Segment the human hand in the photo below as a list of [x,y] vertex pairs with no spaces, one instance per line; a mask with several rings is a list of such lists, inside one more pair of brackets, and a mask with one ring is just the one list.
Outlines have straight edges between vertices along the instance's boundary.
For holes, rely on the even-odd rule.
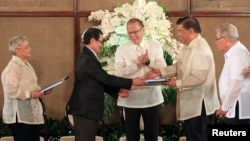
[[[158,73],[156,73],[161,71],[157,71],[157,72],[152,69],[151,71],[147,72],[144,76],[145,79],[151,79],[156,78],[162,76]],[[156,69],[155,68],[155,70],[156,70]]]
[[118,95],[123,98],[126,98],[130,96],[128,90],[122,89],[120,89]]
[[161,83],[164,85],[168,85],[170,87],[176,87],[176,80],[174,78],[170,78],[169,81],[163,82]]
[[138,70],[139,69],[141,68],[145,65],[142,63],[137,63]]
[[44,92],[44,95],[47,95],[51,93],[53,89],[54,88],[50,89]]
[[36,91],[33,91],[29,94],[31,94],[31,98],[35,98],[33,99],[39,98],[42,94],[43,93],[38,90],[34,90]]
[[148,52],[146,49],[146,53],[141,55],[142,56],[139,56],[137,57],[138,63],[137,65],[138,67],[139,68],[146,65],[149,65],[150,60],[148,56]]
[[218,110],[216,112],[217,117],[222,118],[226,117],[226,113],[228,112],[222,110],[221,105]]
[[161,73],[162,72],[158,69],[156,68],[151,68],[152,73],[155,73],[153,74],[158,76],[158,77],[162,76]]
[[250,66],[249,66],[243,70],[243,74],[245,75],[249,75],[250,73]]
[[133,85],[136,86],[142,86],[146,85],[146,83],[144,79],[137,77],[133,79]]

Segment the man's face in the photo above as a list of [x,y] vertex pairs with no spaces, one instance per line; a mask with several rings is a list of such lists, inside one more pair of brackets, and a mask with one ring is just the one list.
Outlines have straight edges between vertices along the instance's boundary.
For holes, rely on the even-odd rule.
[[16,49],[15,52],[16,50],[16,55],[23,60],[27,60],[31,55],[31,48],[28,41],[27,40],[21,43],[21,47]]
[[93,40],[94,48],[93,49],[97,54],[100,53],[102,47],[104,40],[103,42],[104,38],[103,40],[103,35],[100,35],[99,39],[97,40],[93,38],[94,42]]
[[188,45],[190,41],[190,34],[191,30],[190,32],[191,29],[188,29],[188,30],[182,27],[184,26],[180,25],[177,25],[177,35],[179,39],[180,42],[186,45]]
[[218,32],[216,33],[215,42],[216,46],[218,47],[219,51],[226,52],[227,52],[228,48],[227,50],[226,41],[226,37],[221,36]]
[[127,30],[130,41],[135,44],[140,44],[141,40],[142,41],[144,33],[144,29],[143,27],[139,27],[141,26],[136,22],[132,23],[131,23],[127,25]]

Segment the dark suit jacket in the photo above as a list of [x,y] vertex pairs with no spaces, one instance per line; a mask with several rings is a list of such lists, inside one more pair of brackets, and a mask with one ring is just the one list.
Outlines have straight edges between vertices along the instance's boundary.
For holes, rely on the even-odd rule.
[[86,47],[84,47],[77,63],[76,68],[75,74],[76,74],[74,86],[72,94],[69,103],[69,114],[80,116],[91,119],[96,120],[100,120],[103,118],[104,108],[104,92],[106,92],[114,97],[118,97],[118,92],[120,88],[131,89],[132,83],[132,79],[123,78],[110,75],[103,69],[100,63],[96,57],[91,50]]

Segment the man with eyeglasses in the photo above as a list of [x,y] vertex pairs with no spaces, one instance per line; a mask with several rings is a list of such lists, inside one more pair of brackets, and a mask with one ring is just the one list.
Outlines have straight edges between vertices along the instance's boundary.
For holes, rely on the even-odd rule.
[[120,89],[121,88],[130,90],[132,86],[140,86],[145,85],[144,79],[138,78],[123,78],[111,75],[106,72],[102,67],[98,59],[98,54],[100,52],[104,38],[103,37],[103,33],[100,29],[96,28],[89,28],[84,33],[83,40],[84,46],[80,55],[77,62],[75,72],[75,81],[73,91],[69,101],[69,114],[73,115],[74,125],[75,141],[95,141],[95,137],[98,126],[99,121],[103,120],[104,108],[104,92],[105,92],[116,98],[118,97],[118,93],[126,97],[127,92]]
[[233,24],[226,23],[216,28],[216,44],[219,50],[224,53],[224,57],[225,61],[219,80],[219,90],[221,102],[221,106],[217,111],[217,115],[220,117],[227,117],[227,124],[250,124],[250,109],[249,111],[250,103],[250,88],[249,90],[250,82],[250,77],[248,73],[246,68],[250,65],[250,55],[248,49],[238,40],[239,36],[237,28]]
[[[115,55],[115,75],[130,78],[137,77],[141,77],[143,78],[145,74],[151,70],[151,67],[159,68],[167,65],[164,59],[163,50],[159,43],[150,40],[146,40],[143,38],[145,30],[144,26],[142,21],[136,18],[131,18],[127,23],[127,31],[130,41],[121,46],[117,48]],[[125,127],[126,137],[127,141],[140,141],[140,121],[142,116],[144,127],[144,137],[146,141],[157,141],[159,128],[159,104],[163,103],[164,100],[162,95],[161,86],[151,86],[133,87],[129,92],[129,97],[126,98],[118,97],[117,105],[123,107],[125,112]]]

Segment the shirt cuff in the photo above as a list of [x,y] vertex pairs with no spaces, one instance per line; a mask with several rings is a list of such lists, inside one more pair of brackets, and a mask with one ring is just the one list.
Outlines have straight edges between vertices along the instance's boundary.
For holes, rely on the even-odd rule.
[[183,85],[181,85],[181,80],[176,80],[176,87],[179,88]]
[[25,97],[28,98],[32,98],[31,93],[30,91],[26,91],[25,93]]

